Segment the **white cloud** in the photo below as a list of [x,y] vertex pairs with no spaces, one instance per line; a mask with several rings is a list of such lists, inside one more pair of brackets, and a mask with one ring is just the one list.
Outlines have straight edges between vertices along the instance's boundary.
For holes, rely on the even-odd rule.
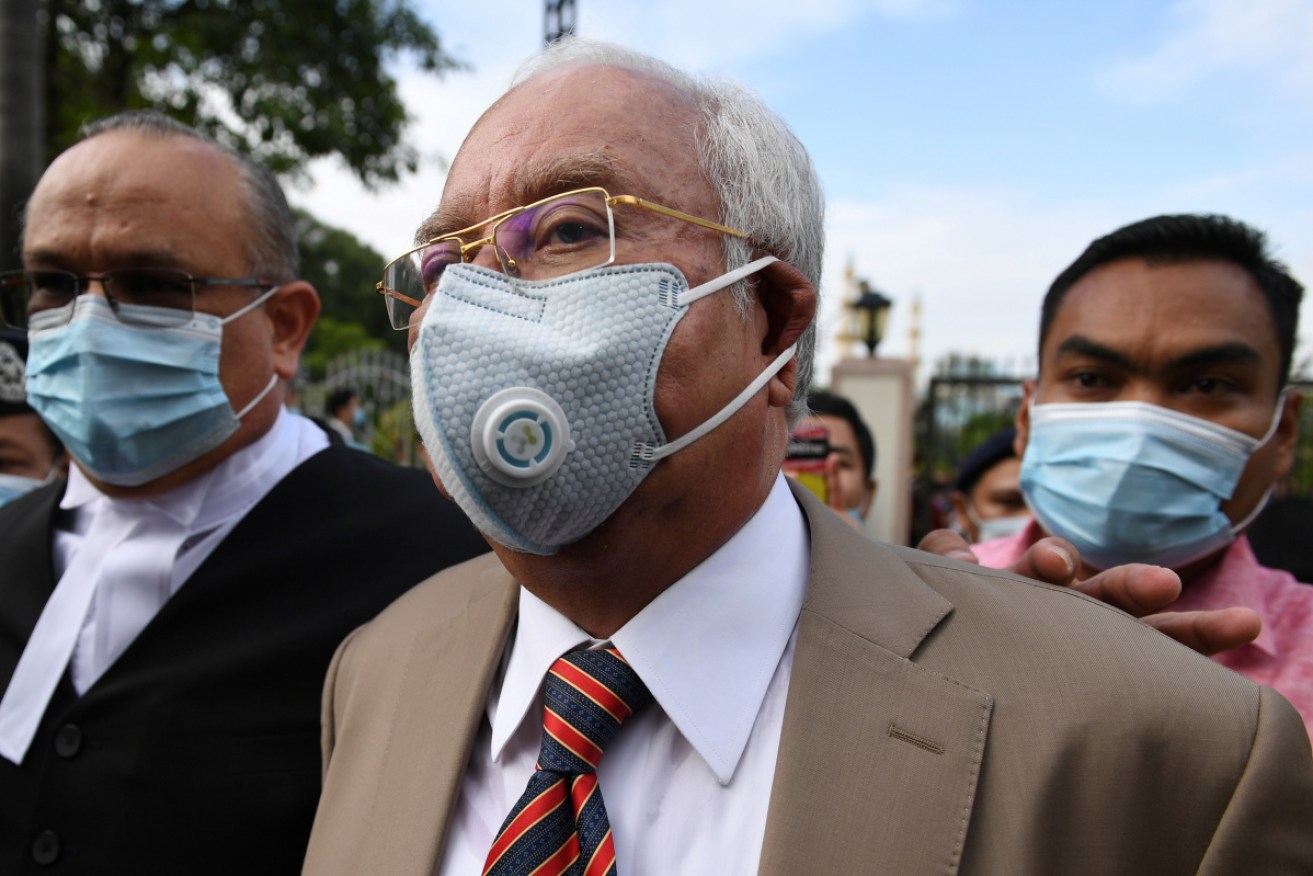
[[[1055,211],[1026,194],[1000,188],[905,186],[885,193],[878,204],[833,200],[829,207],[827,255],[822,330],[826,335],[841,325],[844,264],[852,259],[857,277],[865,277],[895,301],[882,355],[908,356],[912,298],[921,300],[921,377],[929,376],[937,359],[950,352],[982,356],[1014,369],[1031,369],[1039,303],[1047,283],[1093,237],[1119,224],[1125,216],[1109,219],[1099,207],[1074,206]],[[822,344],[820,376],[825,376],[839,353],[833,341]]]
[[[365,189],[337,158],[324,159],[311,165],[312,185],[292,188],[290,199],[326,222],[345,227],[390,258],[408,247],[420,222],[437,205],[445,178],[445,161],[450,161],[479,115],[506,89],[517,66],[541,47],[543,26],[542,5],[534,2],[491,2],[474,12],[465,0],[426,0],[421,13],[434,24],[447,52],[471,65],[469,71],[449,73],[442,79],[410,68],[398,72],[401,98],[415,119],[408,136],[421,151],[422,161],[418,174],[374,192]],[[833,31],[872,15],[906,19],[943,17],[952,13],[963,0],[816,0],[807,4],[730,0],[713,4],[698,0],[677,0],[656,4],[638,0],[620,0],[605,4],[580,3],[577,23],[580,34],[642,48],[678,65],[698,70],[720,70],[752,58],[775,54],[800,32],[815,34]]]
[[[981,356],[1022,372],[1033,369],[1040,302],[1051,280],[1094,239],[1132,221],[1165,212],[1208,210],[1227,212],[1267,231],[1273,249],[1305,283],[1313,282],[1313,249],[1304,232],[1313,218],[1313,206],[1279,210],[1243,201],[1246,186],[1212,188],[1204,203],[1196,203],[1171,191],[1146,191],[1135,197],[1076,202],[1043,198],[1022,188],[906,186],[885,193],[877,204],[832,199],[829,208],[818,377],[825,382],[839,354],[832,336],[841,328],[844,266],[851,257],[857,276],[866,278],[895,301],[882,355],[907,356],[912,297],[921,297],[921,379],[929,377],[937,360],[950,352]],[[1305,355],[1313,344],[1313,327],[1307,319],[1300,336]]]
[[1095,81],[1113,94],[1133,102],[1153,102],[1175,96],[1217,74],[1248,71],[1271,78],[1274,84],[1292,93],[1313,99],[1313,3],[1305,0],[1178,0],[1169,13],[1178,27],[1147,55],[1118,62],[1098,74]]

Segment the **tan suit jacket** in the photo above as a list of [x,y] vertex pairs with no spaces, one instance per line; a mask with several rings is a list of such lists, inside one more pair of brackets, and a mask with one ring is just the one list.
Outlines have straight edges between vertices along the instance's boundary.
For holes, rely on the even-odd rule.
[[[848,873],[913,874],[1313,874],[1313,761],[1301,719],[1283,698],[1189,651],[1121,613],[1074,592],[864,539],[816,501],[800,497],[812,536],[811,579],[802,614],[759,873],[769,874]],[[518,586],[493,556],[448,570],[417,587],[342,644],[328,674],[323,710],[324,788],[304,869],[314,876],[430,876],[434,870],[490,687],[515,619]]]

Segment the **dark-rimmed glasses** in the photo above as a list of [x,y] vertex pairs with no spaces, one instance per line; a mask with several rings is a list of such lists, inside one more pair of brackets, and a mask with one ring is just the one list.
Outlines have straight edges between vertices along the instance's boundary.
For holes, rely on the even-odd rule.
[[[190,321],[193,316],[197,286],[274,287],[276,282],[258,278],[228,278],[194,277],[180,270],[161,268],[134,268],[107,271],[97,275],[81,275],[58,269],[19,270],[0,273],[0,307],[5,325],[25,330],[35,316],[42,325],[62,325],[71,318],[73,310],[69,305],[85,292],[90,282],[98,281],[108,302],[121,322],[148,326],[181,325]],[[138,306],[153,308],[150,312],[137,310]]]
[[621,204],[637,207],[735,237],[747,237],[743,232],[630,195],[612,196],[601,187],[589,187],[553,196],[500,213],[474,226],[432,239],[388,263],[375,290],[383,295],[393,329],[408,329],[410,318],[426,296],[434,290],[446,266],[471,261],[480,248],[491,243],[501,269],[510,277],[528,280],[550,279],[611,264],[615,258],[615,227],[612,207]]

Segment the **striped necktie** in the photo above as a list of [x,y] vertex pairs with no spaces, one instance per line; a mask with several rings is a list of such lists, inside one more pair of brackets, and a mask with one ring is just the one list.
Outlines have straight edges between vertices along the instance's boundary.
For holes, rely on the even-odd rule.
[[525,791],[502,826],[485,862],[484,876],[616,876],[614,842],[595,773],[597,762],[625,719],[651,701],[651,694],[616,648],[572,651],[553,663],[545,684],[544,732],[537,767]]

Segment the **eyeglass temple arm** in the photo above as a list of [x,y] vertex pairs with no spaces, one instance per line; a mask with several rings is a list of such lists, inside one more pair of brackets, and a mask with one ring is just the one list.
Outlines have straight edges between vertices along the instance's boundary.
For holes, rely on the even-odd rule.
[[707,220],[630,195],[609,196],[608,201],[609,205],[624,204],[635,206],[698,225],[713,230],[741,238],[748,237],[745,233],[711,221]]
[[375,289],[377,293],[387,297],[394,298],[417,308],[421,306],[422,301],[416,300],[384,286],[383,282],[376,283]]
[[209,286],[270,286],[277,285],[274,281],[258,277],[236,278],[220,278],[192,277],[191,282],[198,285]]

